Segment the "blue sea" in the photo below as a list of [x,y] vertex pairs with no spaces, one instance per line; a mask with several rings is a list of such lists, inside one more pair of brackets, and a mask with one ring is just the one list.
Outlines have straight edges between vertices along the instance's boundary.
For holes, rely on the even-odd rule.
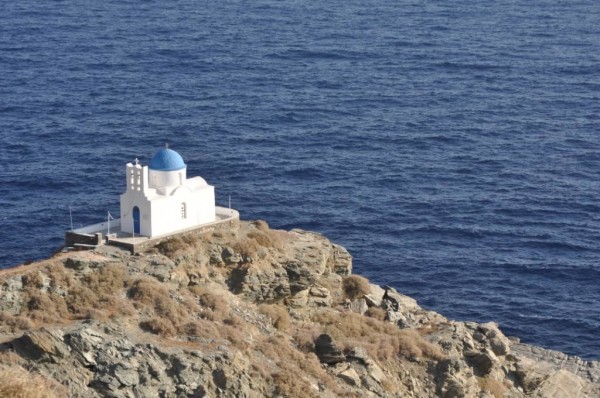
[[227,206],[229,197],[244,219],[265,219],[275,228],[300,228],[318,231],[348,248],[354,256],[355,271],[416,298],[422,305],[457,320],[497,321],[505,332],[527,342],[592,359],[600,358],[600,3],[594,0],[398,1],[173,1],[106,0],[39,1],[23,0],[0,3],[0,268],[47,257],[63,243],[64,231],[70,228],[69,206],[75,227],[103,221],[108,211],[118,217],[120,193],[125,189],[125,164],[137,157],[145,163],[166,141],[186,159],[189,175],[200,175],[216,187],[218,204]]

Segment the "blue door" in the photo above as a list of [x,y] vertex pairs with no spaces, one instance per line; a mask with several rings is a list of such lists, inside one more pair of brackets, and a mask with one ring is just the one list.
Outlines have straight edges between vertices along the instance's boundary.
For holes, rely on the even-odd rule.
[[133,209],[133,219],[134,233],[136,234],[140,234],[140,211],[138,207],[136,205]]

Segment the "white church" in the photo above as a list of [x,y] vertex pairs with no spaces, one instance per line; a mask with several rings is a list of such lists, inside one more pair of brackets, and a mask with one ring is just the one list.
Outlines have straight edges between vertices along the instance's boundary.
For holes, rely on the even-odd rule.
[[142,166],[136,158],[135,164],[130,163],[126,164],[126,173],[127,185],[126,192],[120,196],[120,224],[121,232],[137,236],[154,237],[168,234],[209,223],[214,222],[216,218],[216,212],[214,186],[209,185],[202,177],[187,178],[186,171],[187,167],[180,154],[166,146],[158,151],[152,158],[148,166]]

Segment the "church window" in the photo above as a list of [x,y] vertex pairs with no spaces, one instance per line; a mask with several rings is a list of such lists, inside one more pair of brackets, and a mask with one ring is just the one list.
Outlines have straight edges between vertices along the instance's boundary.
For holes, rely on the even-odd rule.
[[182,219],[186,219],[187,218],[187,214],[186,203],[181,203],[181,217]]

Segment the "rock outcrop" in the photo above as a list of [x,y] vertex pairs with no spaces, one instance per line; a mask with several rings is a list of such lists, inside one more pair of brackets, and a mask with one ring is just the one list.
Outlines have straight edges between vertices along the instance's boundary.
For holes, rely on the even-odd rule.
[[43,384],[43,396],[100,397],[261,397],[265,396],[446,397],[600,397],[600,364],[519,343],[506,337],[496,324],[453,321],[420,307],[416,301],[391,288],[368,284],[350,295],[343,289],[345,278],[352,278],[352,258],[346,250],[318,234],[299,230],[286,231],[272,230],[261,221],[171,239],[137,256],[112,247],[102,247],[93,252],[64,253],[38,263],[0,272],[0,380],[10,385],[12,374],[29,375],[34,383]]

